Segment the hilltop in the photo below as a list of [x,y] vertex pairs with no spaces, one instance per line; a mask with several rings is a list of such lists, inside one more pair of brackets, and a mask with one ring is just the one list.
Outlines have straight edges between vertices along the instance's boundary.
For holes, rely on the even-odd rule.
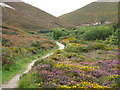
[[59,17],[60,19],[65,20],[65,21],[75,25],[77,25],[85,23],[89,23],[93,22],[98,21],[98,22],[104,20],[109,21],[113,21],[113,22],[118,20],[118,3],[116,2],[107,2],[109,1],[105,2],[100,2],[99,0],[96,2],[94,2],[87,5],[77,10],[63,15]]

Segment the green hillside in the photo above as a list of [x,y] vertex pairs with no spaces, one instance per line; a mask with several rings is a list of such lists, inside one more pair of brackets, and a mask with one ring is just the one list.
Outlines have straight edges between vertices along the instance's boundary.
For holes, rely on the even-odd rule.
[[68,22],[75,25],[78,25],[82,23],[89,23],[93,22],[97,20],[98,21],[106,20],[107,21],[117,21],[118,17],[117,14],[118,16],[118,3],[116,2],[94,2],[92,3],[91,3],[84,7],[77,10],[63,15],[59,17],[59,18]]
[[53,28],[60,27],[65,28],[71,26],[71,25],[64,22],[49,14],[37,8],[23,2],[7,2],[6,4],[14,8],[15,10],[6,7],[2,8],[2,19],[3,23],[8,24],[9,26],[9,24],[17,27],[30,29],[34,30],[38,29],[36,30],[43,28],[41,29]]

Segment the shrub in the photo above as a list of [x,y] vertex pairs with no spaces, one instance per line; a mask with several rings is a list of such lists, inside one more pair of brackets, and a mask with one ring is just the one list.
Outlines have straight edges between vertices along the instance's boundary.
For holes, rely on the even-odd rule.
[[44,30],[38,30],[38,33],[42,33],[46,34],[47,33],[51,33],[53,31],[51,29],[47,30],[42,29]]
[[65,49],[65,51],[70,52],[78,53],[83,52],[85,53],[88,52],[100,49],[106,50],[110,50],[111,48],[112,47],[108,47],[106,44],[100,43],[91,43],[87,45],[82,45],[82,44],[78,46],[72,45],[67,46]]
[[64,30],[65,29],[60,29],[58,28],[53,30],[52,36],[54,40],[58,40],[61,36],[65,36],[66,34]]
[[120,28],[120,23],[116,23],[118,24],[114,24],[113,27],[115,31],[119,28]]
[[112,29],[110,27],[106,26],[98,26],[96,27],[89,28],[91,29],[87,31],[82,35],[82,37],[85,41],[86,40],[90,41],[91,40],[104,40],[111,35],[112,35]]
[[81,39],[81,35],[85,33],[85,32],[89,30],[89,28],[87,27],[83,27],[79,29],[77,29],[74,31],[75,35],[76,38]]
[[104,40],[103,42],[109,44],[119,45],[118,44],[118,37],[113,35],[109,36],[111,37],[106,38],[105,42]]
[[120,34],[120,28],[118,29],[114,32],[113,33],[112,35],[105,39],[107,40],[103,41],[105,43],[109,44],[118,45],[119,44],[120,36],[119,38]]

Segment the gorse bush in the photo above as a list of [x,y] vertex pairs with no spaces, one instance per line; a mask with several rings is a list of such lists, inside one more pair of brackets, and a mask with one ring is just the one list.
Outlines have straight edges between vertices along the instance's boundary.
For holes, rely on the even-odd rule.
[[120,36],[119,38],[120,34],[120,28],[116,29],[118,30],[114,30],[116,31],[112,33],[114,34],[110,35],[108,38],[107,37],[105,41],[102,42],[109,44],[118,45],[119,44]]
[[73,45],[70,45],[65,48],[66,51],[69,52],[79,53],[82,52],[86,53],[87,52],[91,52],[92,51],[101,49],[102,50],[108,50],[113,49],[105,44],[101,43],[90,43],[87,45],[83,45],[85,44],[81,45],[83,44],[77,46]]
[[65,29],[61,29],[57,28],[58,29],[54,29],[52,34],[52,38],[55,40],[57,40],[62,36],[66,36],[67,35],[64,30]]
[[105,39],[107,40],[103,41],[104,43],[111,44],[118,45],[119,41],[117,36],[112,35],[109,37]]
[[83,39],[86,40],[104,40],[112,34],[112,29],[110,27],[106,26],[99,26],[95,27],[91,27],[89,31],[88,29],[82,36]]

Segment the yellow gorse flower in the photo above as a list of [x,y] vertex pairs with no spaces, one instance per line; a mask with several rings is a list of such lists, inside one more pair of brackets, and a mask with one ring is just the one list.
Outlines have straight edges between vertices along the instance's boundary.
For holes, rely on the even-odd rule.
[[39,84],[38,82],[38,86],[42,85],[43,83],[44,82],[40,82]]
[[93,67],[83,66],[71,65],[71,64],[59,63],[61,64],[56,64],[56,67],[60,67],[58,68],[63,67],[75,67],[85,71],[88,70],[95,70]]
[[94,82],[95,83],[87,82],[80,82],[80,83],[72,86],[62,85],[58,87],[61,88],[88,88],[88,86],[91,86],[91,88],[110,88],[106,86],[101,86]]

